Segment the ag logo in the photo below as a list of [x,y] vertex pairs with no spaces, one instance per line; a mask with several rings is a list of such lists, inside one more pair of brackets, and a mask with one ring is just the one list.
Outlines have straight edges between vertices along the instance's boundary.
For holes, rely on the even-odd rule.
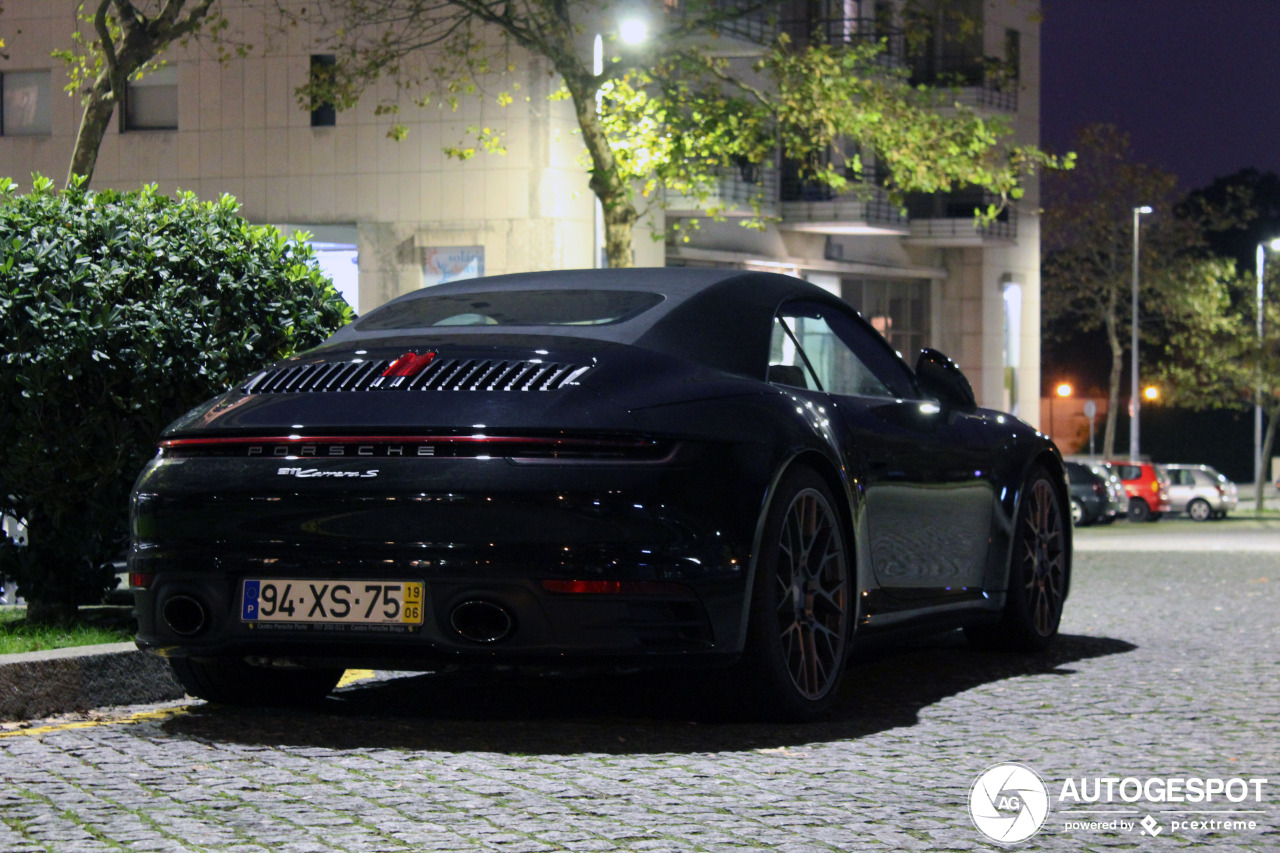
[[1003,844],[1012,844],[1026,840],[1040,830],[1047,817],[1049,809],[1049,796],[1046,786],[1035,771],[1021,764],[1005,763],[991,766],[979,776],[971,788],[969,799],[969,813],[976,827],[991,840]]

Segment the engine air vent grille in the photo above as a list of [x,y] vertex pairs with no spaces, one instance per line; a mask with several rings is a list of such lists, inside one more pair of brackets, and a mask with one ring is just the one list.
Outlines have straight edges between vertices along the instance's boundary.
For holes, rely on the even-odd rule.
[[246,393],[291,393],[400,390],[405,391],[553,391],[572,384],[588,370],[588,366],[530,360],[437,358],[413,377],[383,377],[393,360],[363,360],[290,365],[270,368],[253,377],[241,387]]

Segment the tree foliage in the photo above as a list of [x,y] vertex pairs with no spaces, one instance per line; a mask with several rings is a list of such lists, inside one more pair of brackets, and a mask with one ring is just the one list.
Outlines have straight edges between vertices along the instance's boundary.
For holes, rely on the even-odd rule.
[[97,0],[77,4],[76,19],[83,27],[72,34],[73,48],[53,52],[66,63],[69,76],[68,91],[80,93],[83,106],[82,118],[68,172],[68,187],[76,177],[92,178],[102,140],[116,107],[124,102],[127,85],[163,64],[163,55],[170,45],[198,34],[207,25],[214,34],[224,29],[228,21],[215,10],[216,0],[137,0]]
[[[1103,455],[1113,456],[1123,367],[1131,336],[1132,265],[1134,245],[1134,209],[1148,204],[1156,213],[1142,218],[1140,246],[1140,332],[1146,339],[1158,339],[1167,313],[1166,300],[1191,276],[1187,265],[1205,257],[1202,224],[1191,216],[1174,216],[1177,177],[1129,158],[1129,137],[1110,124],[1082,128],[1076,139],[1076,166],[1072,171],[1047,173],[1043,187],[1045,210],[1043,221],[1042,317],[1045,337],[1069,338],[1083,332],[1104,331],[1110,357],[1108,384],[1109,400],[1103,443]],[[1200,273],[1217,269],[1205,266]]]
[[[524,96],[513,72],[531,56],[557,75],[562,86],[553,97],[570,100],[585,150],[591,188],[604,210],[606,253],[612,266],[630,265],[632,227],[649,204],[661,204],[665,191],[706,202],[726,169],[770,163],[780,154],[799,162],[805,177],[841,189],[864,178],[865,157],[874,157],[884,169],[886,187],[896,195],[912,191],[936,192],[975,184],[1010,200],[1021,196],[1020,180],[1035,169],[1060,163],[1037,149],[1010,144],[1011,126],[1003,117],[985,117],[955,102],[949,91],[910,86],[907,68],[888,60],[885,41],[828,42],[807,38],[801,43],[784,36],[745,55],[741,45],[728,44],[722,32],[740,24],[762,21],[779,4],[690,0],[673,8],[652,4],[651,35],[641,46],[625,46],[617,37],[620,16],[637,7],[610,0],[525,0],[316,0],[299,11],[290,0],[278,0],[286,10],[330,34],[337,64],[320,69],[300,94],[302,103],[331,102],[340,109],[351,107],[379,80],[394,81],[394,94],[377,102],[379,113],[398,113],[402,97],[456,111],[464,97],[480,97],[505,106]],[[468,129],[472,137],[445,150],[464,159],[481,150],[502,151],[501,130],[478,123]],[[592,33],[602,33],[608,58],[597,72],[593,63]]]
[[1247,214],[1211,227],[1205,237],[1213,254],[1234,259],[1241,274],[1255,270],[1257,246],[1280,236],[1280,177],[1271,172],[1260,172],[1255,168],[1245,168],[1233,174],[1215,179],[1209,186],[1191,192],[1184,206],[1188,209],[1204,208],[1221,209],[1233,208],[1246,210]]
[[0,442],[7,456],[0,470],[0,512],[26,523],[28,543],[22,547],[0,536],[0,574],[16,580],[35,617],[60,616],[79,603],[96,601],[113,578],[102,563],[119,552],[125,531],[129,486],[155,449],[155,438],[166,424],[195,405],[231,387],[261,365],[314,345],[351,317],[350,309],[318,270],[309,246],[268,226],[252,226],[239,217],[232,197],[206,204],[187,193],[171,200],[149,187],[133,193],[88,192],[82,178],[60,193],[48,179],[37,178],[33,192],[19,196],[9,179],[0,179]]
[[[1266,279],[1261,307],[1258,303],[1256,271],[1249,269],[1254,257],[1232,236],[1243,233],[1257,250],[1252,235],[1273,234],[1257,223],[1275,215],[1274,198],[1254,196],[1254,189],[1268,181],[1247,180],[1241,184],[1229,178],[1216,181],[1208,190],[1192,193],[1187,203],[1228,202],[1234,207],[1243,206],[1245,212],[1231,223],[1213,228],[1209,237],[1231,253],[1225,257],[1210,257],[1186,265],[1163,305],[1163,349],[1159,379],[1171,404],[1192,409],[1240,409],[1260,405],[1266,422],[1261,459],[1271,459],[1280,413],[1280,302],[1275,295],[1280,283],[1274,252],[1264,270]],[[1256,479],[1255,508],[1262,510],[1264,477]],[[1264,312],[1261,333],[1258,327],[1259,307]],[[1252,169],[1238,174],[1251,178],[1258,175]],[[1244,193],[1223,193],[1233,188]]]

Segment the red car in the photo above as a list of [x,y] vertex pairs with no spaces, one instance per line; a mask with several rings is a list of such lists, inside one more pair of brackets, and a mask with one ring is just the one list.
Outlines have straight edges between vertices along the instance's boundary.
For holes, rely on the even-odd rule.
[[1128,516],[1131,521],[1155,521],[1171,509],[1169,490],[1170,482],[1163,470],[1149,462],[1117,461],[1109,463],[1114,466],[1123,484],[1129,500]]

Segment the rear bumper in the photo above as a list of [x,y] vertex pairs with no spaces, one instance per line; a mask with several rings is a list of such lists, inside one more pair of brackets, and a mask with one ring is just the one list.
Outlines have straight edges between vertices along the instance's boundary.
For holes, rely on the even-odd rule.
[[[255,656],[279,659],[344,661],[343,665],[411,669],[471,661],[544,662],[572,657],[637,656],[708,654],[728,651],[717,644],[717,622],[725,622],[718,600],[741,601],[741,585],[732,580],[699,584],[699,589],[670,583],[656,594],[568,594],[547,592],[537,580],[493,577],[436,577],[427,581],[423,625],[411,628],[362,627],[327,624],[253,623],[240,619],[242,576],[161,571],[150,588],[133,590],[139,622],[138,645],[171,656]],[[339,568],[309,572],[319,583],[336,579],[405,577],[407,573],[383,565],[364,571],[349,562]],[[498,628],[470,628],[491,614],[501,621]],[[203,615],[193,619],[192,602]],[[184,615],[181,624],[171,618],[176,612]],[[720,624],[719,631],[730,631],[731,625]],[[303,573],[289,570],[289,578]]]
[[[413,669],[468,662],[594,662],[608,658],[711,657],[740,652],[750,548],[765,486],[745,481],[739,448],[691,447],[662,464],[521,466],[504,459],[378,460],[379,478],[299,478],[277,475],[278,459],[156,459],[140,477],[133,500],[130,572],[147,576],[148,586],[134,590],[139,646],[173,656],[248,656],[326,665]],[[266,625],[243,620],[241,599],[244,579],[309,578],[317,582],[382,580],[421,581],[426,589],[423,625],[409,630],[360,629],[323,623]],[[460,608],[478,602],[511,624],[499,637],[479,640],[458,626]],[[555,580],[619,581],[603,593],[598,586],[570,592],[543,584]],[[327,463],[326,470],[359,472],[371,466],[354,460]]]

